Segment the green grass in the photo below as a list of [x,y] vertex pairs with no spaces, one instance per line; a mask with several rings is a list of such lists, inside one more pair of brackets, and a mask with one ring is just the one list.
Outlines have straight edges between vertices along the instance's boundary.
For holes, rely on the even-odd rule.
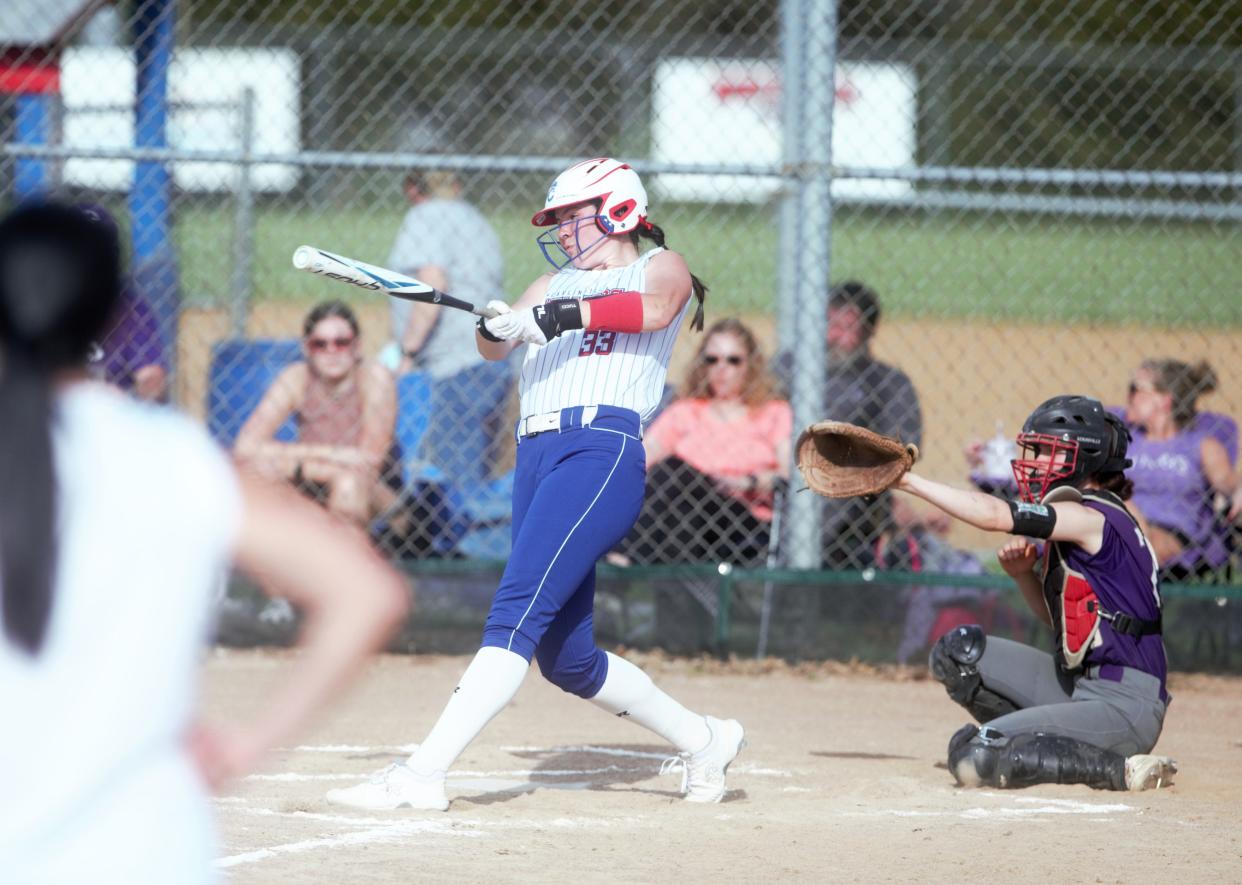
[[[863,278],[879,289],[888,316],[1017,320],[1083,324],[1221,327],[1242,326],[1242,257],[1237,228],[1202,224],[1161,224],[987,215],[920,214],[853,210],[836,213],[832,250],[832,278]],[[711,314],[775,312],[777,231],[776,215],[769,207],[715,207],[674,204],[655,217],[668,233],[669,245],[686,255],[692,269],[710,285]],[[306,242],[376,263],[384,263],[401,216],[401,206],[323,211],[262,206],[256,215],[255,298],[311,302],[334,296],[361,301],[371,297],[292,270],[289,261],[294,247]],[[227,303],[233,220],[229,208],[181,207],[176,226],[186,295],[192,303]],[[510,301],[545,267],[525,211],[502,209],[492,214],[506,258],[506,288]]]

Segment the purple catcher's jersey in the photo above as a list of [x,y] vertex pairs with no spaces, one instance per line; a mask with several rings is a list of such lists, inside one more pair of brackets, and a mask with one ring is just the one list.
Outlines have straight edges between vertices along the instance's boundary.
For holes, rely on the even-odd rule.
[[[1114,504],[1101,496],[1092,495],[1083,499],[1081,504],[1104,515],[1105,525],[1101,549],[1093,557],[1077,545],[1061,544],[1067,565],[1084,576],[1098,597],[1101,607],[1109,612],[1122,612],[1136,618],[1153,621],[1162,615],[1156,560],[1145,538],[1119,500]],[[1084,663],[1088,667],[1108,664],[1134,668],[1158,677],[1163,690],[1167,674],[1167,662],[1161,634],[1151,634],[1137,637],[1115,631],[1105,619],[1100,626],[1100,643],[1088,651]]]

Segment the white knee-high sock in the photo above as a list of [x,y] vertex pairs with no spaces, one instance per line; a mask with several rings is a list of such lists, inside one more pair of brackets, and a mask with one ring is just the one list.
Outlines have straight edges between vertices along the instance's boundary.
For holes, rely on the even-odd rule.
[[608,670],[603,687],[590,701],[614,715],[623,716],[659,735],[683,752],[696,752],[707,746],[711,736],[704,717],[689,710],[657,687],[646,673],[631,663],[611,653],[606,653],[608,658]]
[[427,738],[409,758],[407,764],[418,774],[428,777],[442,777],[457,758],[493,717],[503,709],[514,697],[529,668],[529,663],[520,655],[502,648],[488,646],[480,649],[463,675],[453,695]]

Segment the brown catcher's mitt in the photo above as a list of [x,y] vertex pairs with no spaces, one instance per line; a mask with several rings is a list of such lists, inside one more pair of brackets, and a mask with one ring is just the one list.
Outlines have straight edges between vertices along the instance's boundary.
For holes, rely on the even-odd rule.
[[820,421],[804,430],[797,441],[797,464],[809,488],[828,498],[844,498],[876,494],[893,486],[918,458],[917,447],[849,423],[834,421]]

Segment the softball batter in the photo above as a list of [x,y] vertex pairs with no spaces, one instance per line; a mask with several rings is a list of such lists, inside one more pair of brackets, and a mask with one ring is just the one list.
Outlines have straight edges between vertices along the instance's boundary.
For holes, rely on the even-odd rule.
[[[1156,558],[1143,530],[1124,504],[1133,486],[1125,475],[1129,434],[1119,418],[1105,411],[1098,401],[1084,396],[1058,396],[1043,403],[1029,416],[1016,440],[1023,455],[1012,462],[1022,501],[1010,502],[976,492],[954,489],[908,472],[896,486],[977,527],[1020,535],[999,551],[1001,566],[1013,577],[1029,606],[1056,633],[1056,657],[1019,643],[985,635],[979,625],[961,626],[942,637],[930,653],[930,667],[954,700],[966,708],[982,726],[966,725],[951,737],[948,752],[949,767],[960,783],[1016,788],[1041,783],[1085,784],[1098,789],[1139,790],[1162,785],[1176,769],[1167,757],[1149,755],[1160,734],[1169,697],[1165,686],[1167,665],[1161,634],[1161,601]],[[1037,550],[1028,538],[1046,539],[1041,571],[1037,571]]]
[[[493,601],[480,648],[430,735],[406,762],[393,764],[364,784],[327,793],[330,803],[368,809],[448,809],[444,776],[453,762],[481,730],[516,694],[533,657],[550,682],[662,736],[681,752],[682,790],[689,802],[719,802],[725,791],[725,771],[745,743],[739,722],[694,714],[655,686],[643,670],[595,646],[592,621],[596,561],[627,534],[641,509],[646,469],[640,427],[658,405],[673,344],[694,295],[699,303],[693,325],[701,329],[704,288],[680,255],[664,248],[664,233],[647,220],[647,196],[637,173],[619,161],[600,157],[579,163],[557,176],[532,224],[549,228],[537,240],[555,271],[537,278],[513,306],[490,302],[500,315],[479,323],[476,344],[486,360],[503,360],[519,343],[529,344],[520,380],[521,400],[513,506],[513,551]],[[654,249],[640,250],[640,237],[653,241]]]

